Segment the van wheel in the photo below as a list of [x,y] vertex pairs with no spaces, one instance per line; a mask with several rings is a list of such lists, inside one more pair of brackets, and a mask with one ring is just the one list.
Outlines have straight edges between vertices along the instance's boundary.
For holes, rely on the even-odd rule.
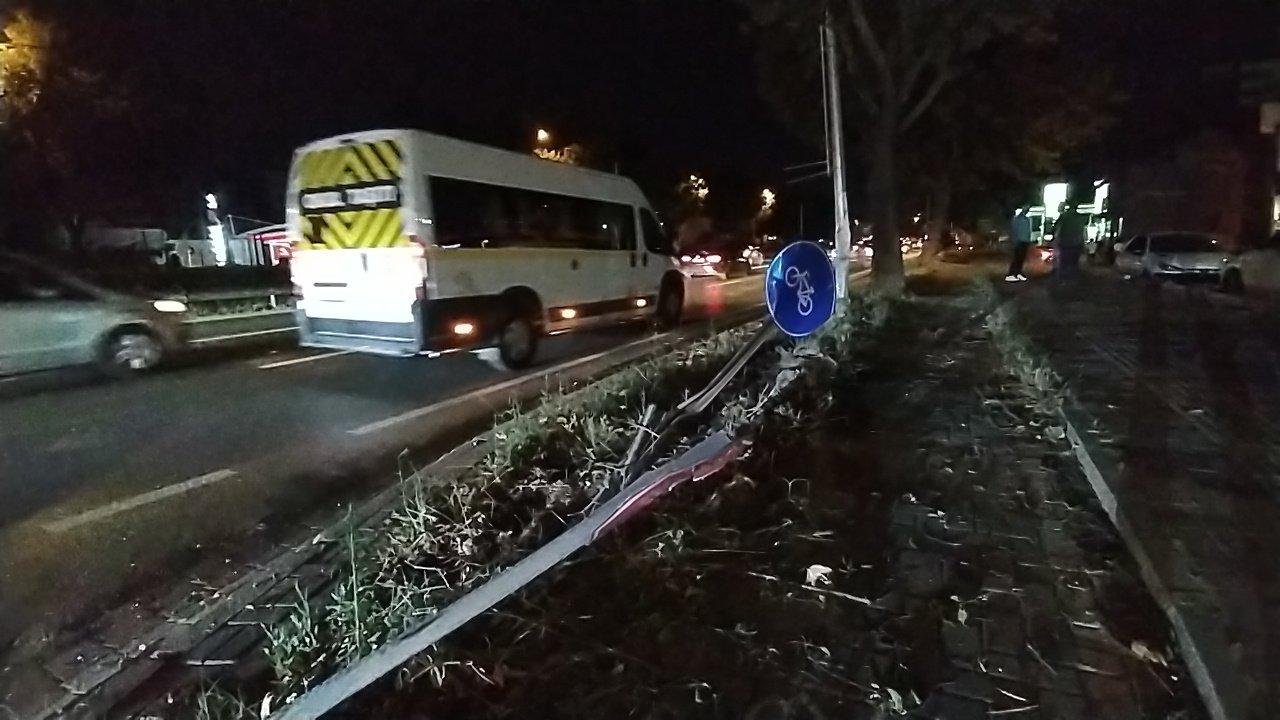
[[515,314],[503,324],[498,333],[498,347],[501,360],[506,367],[514,369],[526,367],[532,363],[537,350],[538,334],[529,318],[525,315]]
[[1229,269],[1223,276],[1221,282],[1221,287],[1223,291],[1231,294],[1239,294],[1244,292],[1245,288],[1241,273],[1238,269]]
[[149,332],[138,328],[128,328],[114,331],[105,341],[99,362],[100,367],[105,373],[114,377],[128,377],[141,374],[152,370],[160,364],[164,355],[163,345]]
[[660,329],[670,329],[675,327],[679,324],[682,313],[684,295],[682,281],[669,279],[662,284],[655,313],[655,322]]

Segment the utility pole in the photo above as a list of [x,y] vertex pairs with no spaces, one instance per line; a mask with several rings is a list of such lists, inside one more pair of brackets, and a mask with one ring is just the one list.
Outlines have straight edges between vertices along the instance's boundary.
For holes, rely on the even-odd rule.
[[836,285],[837,299],[845,299],[848,294],[847,280],[851,245],[851,234],[848,201],[844,168],[844,157],[843,130],[836,55],[835,38],[830,11],[828,11],[821,32],[822,61],[824,73],[824,116],[827,132],[828,167],[832,175],[835,213]]

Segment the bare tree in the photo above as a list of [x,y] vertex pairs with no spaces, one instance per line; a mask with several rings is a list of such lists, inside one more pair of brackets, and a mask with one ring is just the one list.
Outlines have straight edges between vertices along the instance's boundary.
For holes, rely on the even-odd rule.
[[[838,0],[797,3],[780,0],[747,0],[762,34],[766,55],[804,57],[794,51],[795,44],[816,43],[816,27],[829,12],[838,41],[845,86],[852,105],[849,117],[864,157],[866,201],[874,230],[873,282],[878,289],[897,293],[905,286],[899,238],[899,144],[903,134],[917,124],[948,86],[967,70],[966,59],[991,41],[1021,33],[1046,17],[1053,0]],[[779,76],[778,68],[765,68],[765,76]],[[791,50],[778,51],[779,44],[793,46]]]

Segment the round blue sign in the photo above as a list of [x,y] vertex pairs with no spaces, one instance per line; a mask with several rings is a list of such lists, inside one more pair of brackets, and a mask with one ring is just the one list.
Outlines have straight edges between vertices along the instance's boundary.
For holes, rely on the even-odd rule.
[[836,280],[835,269],[822,247],[810,241],[799,241],[786,246],[773,260],[766,275],[765,284],[767,306],[775,322],[783,332],[794,337],[807,336],[819,328],[833,315],[836,298]]

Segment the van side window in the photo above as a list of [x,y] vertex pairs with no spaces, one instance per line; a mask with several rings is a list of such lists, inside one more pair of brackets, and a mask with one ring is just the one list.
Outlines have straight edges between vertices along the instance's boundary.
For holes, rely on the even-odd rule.
[[670,241],[651,211],[647,210],[641,210],[641,223],[645,246],[649,252],[661,255],[672,255],[673,251]]
[[428,177],[437,243],[442,247],[481,248],[515,247],[564,248],[595,250],[623,250],[635,247],[635,231],[630,207],[620,204],[449,178]]

